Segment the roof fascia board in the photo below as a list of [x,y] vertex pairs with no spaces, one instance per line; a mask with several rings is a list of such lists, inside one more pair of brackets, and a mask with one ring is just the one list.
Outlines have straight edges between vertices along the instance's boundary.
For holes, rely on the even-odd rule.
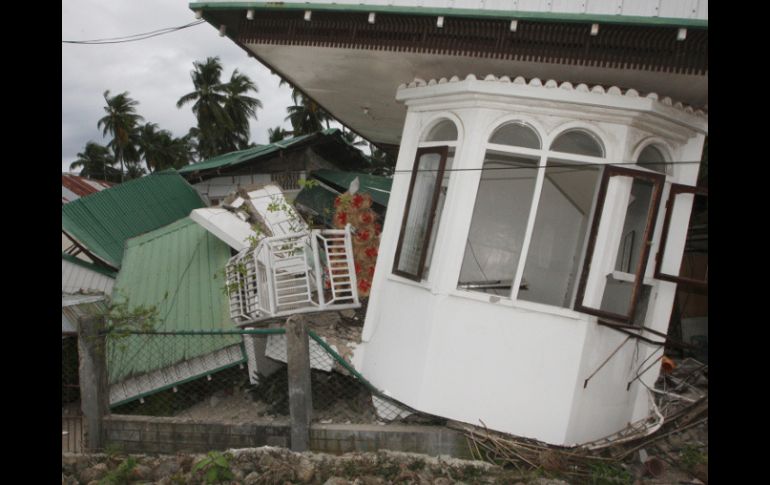
[[62,259],[70,263],[98,273],[111,278],[114,279],[116,278],[117,272],[80,259],[76,257],[69,255],[65,253],[62,253]]
[[358,12],[432,16],[447,16],[469,18],[495,18],[552,22],[571,22],[617,24],[655,26],[665,27],[708,28],[708,20],[697,19],[672,18],[592,14],[583,14],[506,10],[477,10],[473,9],[417,7],[378,5],[357,5],[257,2],[194,2],[189,4],[190,10],[220,10],[249,9],[271,11],[283,10],[316,11]]
[[[606,121],[613,122],[628,118],[629,112],[646,113],[656,118],[668,121],[675,125],[706,134],[709,130],[707,117],[693,115],[650,98],[589,92],[585,93],[556,88],[537,87],[490,81],[467,80],[439,85],[398,89],[396,100],[403,102],[412,110],[417,111],[452,108],[475,107],[482,105],[496,107],[501,104],[510,110],[511,98],[516,98],[516,103],[545,114],[552,113],[555,108],[560,110],[569,109],[571,104],[578,113],[585,113],[586,108],[599,109],[598,115],[605,115]],[[543,105],[543,102],[563,103],[567,106]]]

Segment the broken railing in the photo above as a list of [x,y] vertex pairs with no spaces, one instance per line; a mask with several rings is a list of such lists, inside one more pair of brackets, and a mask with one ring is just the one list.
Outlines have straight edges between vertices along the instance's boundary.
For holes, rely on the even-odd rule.
[[344,229],[326,229],[264,238],[256,246],[245,249],[230,259],[226,268],[230,313],[231,319],[238,324],[250,323],[270,318],[310,312],[356,308],[360,306],[358,295],[351,238],[351,226],[347,225]]

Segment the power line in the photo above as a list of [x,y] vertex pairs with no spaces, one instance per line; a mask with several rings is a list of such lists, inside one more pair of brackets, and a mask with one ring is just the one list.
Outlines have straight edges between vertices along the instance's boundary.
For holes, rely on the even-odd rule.
[[143,33],[130,35],[120,37],[86,40],[63,40],[62,43],[91,45],[123,43],[143,40],[161,35],[178,31],[187,28],[202,24],[206,21],[201,19],[178,27],[169,27]]

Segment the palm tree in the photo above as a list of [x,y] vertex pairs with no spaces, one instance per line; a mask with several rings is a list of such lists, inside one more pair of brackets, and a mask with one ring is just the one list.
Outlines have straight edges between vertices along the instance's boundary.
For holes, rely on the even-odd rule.
[[192,110],[197,119],[197,139],[199,156],[204,159],[212,157],[220,153],[220,140],[222,134],[233,128],[232,123],[224,108],[227,97],[225,86],[221,81],[222,66],[218,57],[209,57],[203,62],[197,61],[193,62],[194,70],[190,73],[195,90],[179,98],[176,106],[180,108],[190,102],[194,102]]
[[77,158],[70,166],[70,170],[82,167],[81,175],[95,177],[99,177],[103,180],[107,181],[109,177],[107,173],[108,167],[114,165],[115,161],[108,148],[92,141],[88,141],[82,153],[78,153]]
[[287,107],[287,111],[288,115],[285,119],[291,122],[293,129],[295,135],[307,134],[322,130],[325,122],[327,130],[329,127],[329,121],[334,119],[314,101],[306,97],[295,89],[292,96],[296,105]]
[[192,157],[192,149],[188,142],[188,137],[175,138],[169,130],[157,130],[157,125],[154,123],[147,123],[138,130],[139,136],[138,146],[141,153],[149,170],[153,172],[170,168],[180,168],[188,164]]
[[289,132],[285,131],[280,125],[273,128],[268,128],[268,139],[269,143],[274,143],[285,139]]
[[102,129],[103,136],[111,135],[112,139],[108,144],[113,150],[115,161],[121,163],[121,172],[124,172],[124,164],[138,161],[138,154],[133,143],[135,139],[135,132],[137,125],[143,118],[136,113],[135,107],[139,103],[130,98],[127,91],[110,98],[108,90],[104,92],[104,97],[107,104],[104,109],[107,114],[97,122],[97,127]]
[[221,82],[222,66],[218,57],[208,57],[204,62],[196,61],[191,76],[195,90],[179,99],[177,105],[178,109],[190,102],[194,102],[192,109],[197,119],[197,129],[194,136],[197,143],[196,149],[199,157],[205,159],[226,152],[245,148],[249,146],[250,118],[256,119],[257,109],[262,107],[260,100],[249,95],[250,91],[258,92],[257,85],[245,75],[234,70],[228,83]]
[[255,83],[246,76],[240,73],[235,69],[232,74],[230,80],[225,86],[226,99],[224,104],[224,108],[233,125],[232,136],[228,137],[235,143],[235,149],[244,149],[248,147],[250,134],[250,118],[257,119],[257,109],[262,108],[262,104],[259,99],[246,95],[251,91],[257,93],[258,89]]

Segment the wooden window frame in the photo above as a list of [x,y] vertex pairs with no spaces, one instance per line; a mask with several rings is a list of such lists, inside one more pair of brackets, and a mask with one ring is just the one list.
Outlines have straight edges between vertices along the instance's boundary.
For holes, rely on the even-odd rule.
[[[633,319],[641,292],[651,245],[656,223],[662,192],[665,181],[665,175],[657,173],[609,165],[605,165],[603,172],[588,242],[574,307],[576,311],[623,323],[634,324]],[[642,247],[640,257],[636,269],[634,282],[628,311],[626,315],[588,307],[583,304],[588,276],[591,269],[598,232],[606,200],[606,194],[609,182],[613,176],[627,176],[648,181],[653,184],[653,192],[643,239],[646,243]]]
[[[679,184],[672,184],[666,206],[666,212],[662,229],[660,247],[656,257],[656,262],[654,278],[696,288],[708,288],[707,274],[704,280],[689,278],[667,274],[662,272],[661,268],[666,248],[670,226],[673,206],[677,195],[690,193],[697,197],[698,195],[708,197],[708,189],[704,187],[691,186]],[[693,206],[695,201],[693,197]]]
[[[430,241],[435,220],[438,201],[446,163],[448,156],[449,146],[436,146],[434,147],[428,147],[418,148],[416,152],[408,194],[401,225],[400,233],[397,245],[392,272],[394,274],[417,282],[421,282],[424,274],[427,252],[427,248]],[[439,168],[436,175],[437,183],[432,197],[430,214],[422,247],[417,272],[413,274],[400,270],[399,267],[401,252],[404,240],[405,232],[409,213],[420,160],[423,155],[433,153],[440,155]]]

